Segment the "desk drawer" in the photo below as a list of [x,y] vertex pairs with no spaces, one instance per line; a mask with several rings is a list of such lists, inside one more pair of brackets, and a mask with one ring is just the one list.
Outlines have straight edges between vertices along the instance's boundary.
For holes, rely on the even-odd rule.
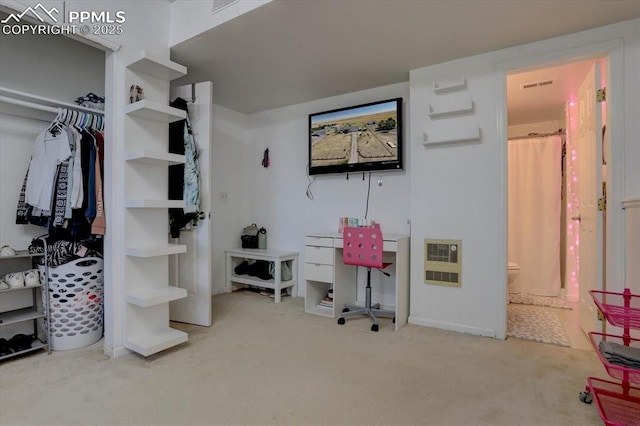
[[[398,242],[396,241],[384,241],[383,244],[383,251],[388,252],[397,252],[398,250]],[[336,238],[335,241],[335,247],[338,248],[342,248],[344,247],[344,243],[343,238]]]
[[305,245],[308,246],[331,247],[333,247],[333,238],[331,237],[320,237],[306,236],[305,239]]
[[322,265],[311,263],[305,263],[305,268],[304,275],[306,280],[318,281],[320,282],[333,283],[333,266],[327,265]]
[[329,265],[333,265],[334,253],[334,249],[329,247],[307,246],[305,248],[305,261],[309,263],[322,264]]

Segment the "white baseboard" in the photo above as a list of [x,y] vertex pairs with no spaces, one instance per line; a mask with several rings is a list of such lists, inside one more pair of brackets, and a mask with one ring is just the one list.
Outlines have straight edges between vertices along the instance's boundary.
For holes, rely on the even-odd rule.
[[434,328],[463,333],[487,337],[496,338],[496,330],[486,329],[445,322],[411,316],[407,321],[411,324]]

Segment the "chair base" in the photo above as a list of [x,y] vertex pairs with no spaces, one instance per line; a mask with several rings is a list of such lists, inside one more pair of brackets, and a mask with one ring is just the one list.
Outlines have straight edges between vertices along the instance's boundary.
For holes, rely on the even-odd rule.
[[341,325],[345,323],[346,318],[361,315],[365,315],[369,316],[373,323],[371,329],[373,331],[378,331],[378,317],[384,317],[393,318],[395,323],[395,311],[380,309],[380,303],[372,304],[371,301],[371,288],[369,283],[365,289],[366,290],[365,307],[355,305],[345,304],[342,313],[337,323]]

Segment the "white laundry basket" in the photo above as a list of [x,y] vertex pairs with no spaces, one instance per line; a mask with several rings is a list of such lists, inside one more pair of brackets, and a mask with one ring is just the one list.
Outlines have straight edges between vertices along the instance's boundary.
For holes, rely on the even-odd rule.
[[[48,268],[49,317],[47,321],[50,328],[51,350],[67,350],[81,348],[92,344],[100,340],[103,334],[103,259],[94,257],[88,257],[75,260],[60,266]],[[45,266],[40,266],[41,277],[44,277]]]

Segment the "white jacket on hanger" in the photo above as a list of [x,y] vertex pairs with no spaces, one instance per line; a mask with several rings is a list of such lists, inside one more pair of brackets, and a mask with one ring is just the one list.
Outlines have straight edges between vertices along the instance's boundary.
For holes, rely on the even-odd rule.
[[60,131],[54,136],[47,130],[37,136],[34,142],[27,180],[26,193],[26,203],[48,212],[51,208],[52,195],[57,166],[61,163],[69,158],[71,154],[67,131]]

